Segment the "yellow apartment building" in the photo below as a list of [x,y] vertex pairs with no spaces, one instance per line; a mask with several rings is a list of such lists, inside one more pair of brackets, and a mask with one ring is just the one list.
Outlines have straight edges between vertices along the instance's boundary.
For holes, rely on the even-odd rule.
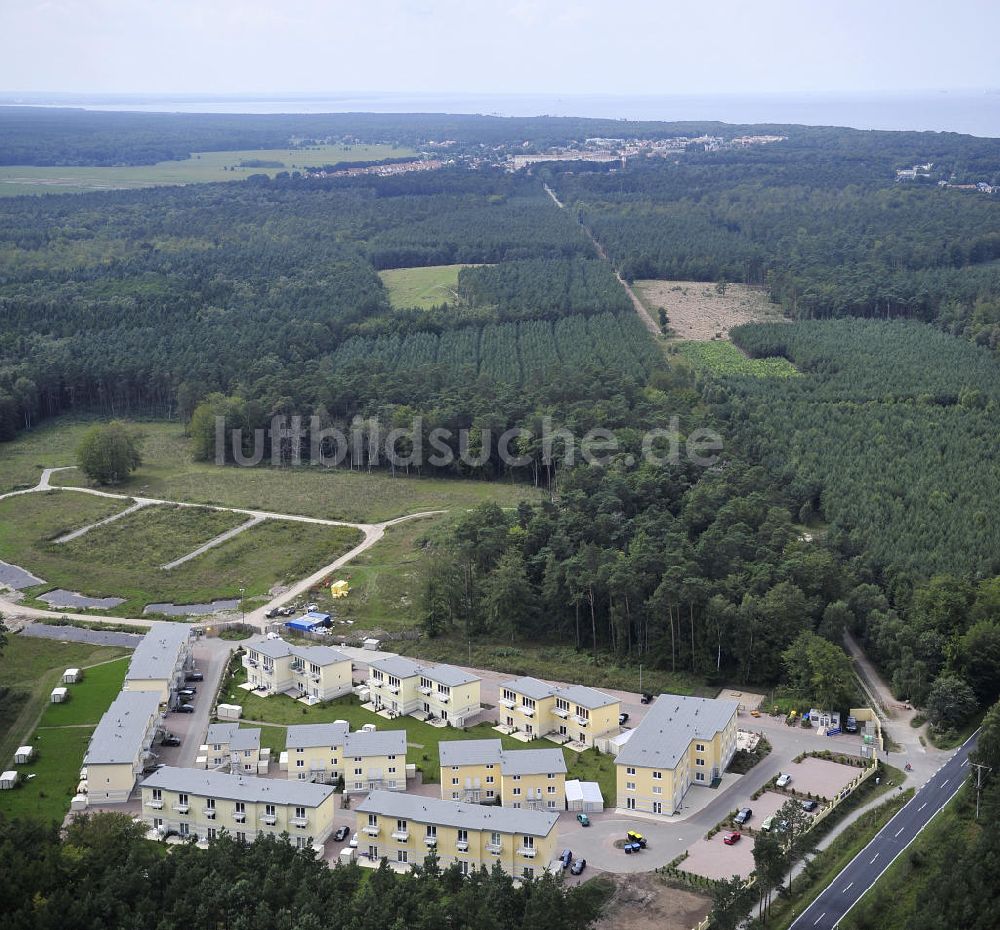
[[417,663],[400,656],[371,661],[368,682],[371,701],[377,711],[385,709],[399,715],[410,715],[422,720],[440,720],[451,726],[462,727],[481,711],[480,689],[481,679],[456,667],[448,665],[431,666]]
[[185,675],[191,666],[192,625],[179,623],[159,622],[153,624],[133,652],[123,686],[123,691],[136,692],[152,692],[158,694],[160,703],[169,709],[178,703],[177,692],[184,687]]
[[88,804],[122,803],[128,800],[147,762],[151,760],[150,749],[157,730],[162,722],[160,693],[152,691],[123,692],[119,693],[99,722],[92,735],[84,759],[81,780],[86,783]]
[[226,767],[230,772],[257,775],[260,758],[261,728],[242,728],[236,723],[216,723],[209,725],[203,752],[207,759],[208,767],[216,769]]
[[498,739],[444,741],[439,744],[441,799],[474,803],[488,803],[498,801],[505,807],[557,811],[565,809],[565,780],[567,769],[562,749],[548,749],[506,750]]
[[259,835],[288,833],[293,844],[301,848],[324,843],[333,829],[336,797],[332,786],[293,782],[280,779],[261,778],[195,769],[163,767],[144,780],[141,785],[143,822],[162,833],[173,830],[181,836],[211,841],[224,829],[241,841],[251,842]]
[[597,738],[617,729],[619,725],[620,703],[618,699],[592,688],[576,685],[559,687],[528,676],[501,684],[501,722],[532,737],[548,737],[560,742],[576,742],[591,748]]
[[289,780],[334,783],[343,775],[346,793],[366,792],[376,789],[404,791],[406,787],[406,730],[362,730],[351,733],[347,721],[337,721],[329,724],[297,725],[287,727],[286,748]]
[[444,869],[456,861],[464,875],[483,866],[490,870],[497,862],[509,874],[517,878],[533,878],[541,875],[557,854],[557,813],[472,804],[376,790],[356,807],[359,853],[374,863],[384,858],[398,867],[422,862],[429,852],[435,851]]
[[242,660],[249,682],[267,695],[286,694],[295,698],[305,698],[310,704],[328,701],[352,692],[352,665],[349,657],[329,647],[323,646],[298,646],[289,644],[280,639],[270,639],[248,645]]
[[620,808],[670,816],[680,809],[684,795],[692,784],[709,786],[722,775],[735,753],[738,702],[664,694],[659,696],[644,718],[621,748],[615,760],[618,804]]

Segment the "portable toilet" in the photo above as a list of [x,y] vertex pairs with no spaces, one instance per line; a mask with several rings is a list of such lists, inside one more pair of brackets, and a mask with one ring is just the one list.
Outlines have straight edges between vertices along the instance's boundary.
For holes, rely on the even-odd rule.
[[339,580],[331,584],[330,589],[331,597],[335,599],[346,597],[349,592],[349,583],[345,580]]
[[59,686],[53,689],[51,693],[51,703],[61,703],[66,700],[68,693],[67,688]]
[[62,680],[64,684],[69,684],[76,683],[82,680],[82,673],[80,669],[76,668],[69,668],[64,671]]
[[14,758],[15,764],[21,765],[30,762],[33,756],[33,746],[21,746],[16,751]]
[[10,770],[12,771],[6,771],[0,774],[0,790],[6,790],[14,788],[18,779],[18,772]]

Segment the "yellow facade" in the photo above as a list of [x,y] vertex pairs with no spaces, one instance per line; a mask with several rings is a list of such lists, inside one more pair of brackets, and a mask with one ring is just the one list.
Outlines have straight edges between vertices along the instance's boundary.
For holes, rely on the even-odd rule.
[[565,809],[565,772],[547,772],[541,773],[510,775],[502,775],[501,786],[501,802],[504,807],[525,807],[560,811]]
[[352,692],[352,664],[350,658],[328,647],[320,646],[294,646],[276,638],[249,646],[242,660],[249,683],[261,689],[268,695],[287,693],[309,698],[313,703],[331,700]]
[[360,854],[375,862],[383,858],[397,864],[421,863],[430,852],[436,853],[443,869],[456,862],[465,874],[482,866],[491,869],[497,862],[509,874],[518,878],[538,877],[555,858],[557,841],[556,814],[532,811],[508,811],[502,808],[471,804],[463,804],[384,792],[374,792],[355,809]]
[[481,707],[481,682],[479,678],[452,666],[425,666],[398,656],[371,662],[368,683],[370,700],[377,710],[385,709],[396,715],[411,715],[423,720],[441,720],[452,726],[461,727],[479,714]]
[[494,762],[484,762],[441,767],[440,779],[441,785],[441,796],[442,800],[477,802],[491,801],[501,796],[502,786],[499,758]]
[[597,739],[619,727],[620,701],[597,690],[578,686],[558,687],[530,677],[524,677],[501,684],[501,723],[535,738],[551,736],[561,742],[572,741],[591,748]]
[[142,782],[142,818],[149,826],[162,832],[173,831],[182,836],[194,836],[203,840],[213,840],[223,828],[238,839],[251,842],[259,835],[288,833],[293,843],[300,847],[323,844],[332,831],[337,798],[332,787],[316,785],[290,785],[285,781],[260,778],[236,778],[225,774],[165,767]]
[[289,726],[286,737],[287,775],[288,780],[333,784],[343,776],[345,792],[350,793],[365,792],[375,789],[404,791],[406,787],[406,734],[404,730],[367,731],[350,732],[346,721],[329,724]]

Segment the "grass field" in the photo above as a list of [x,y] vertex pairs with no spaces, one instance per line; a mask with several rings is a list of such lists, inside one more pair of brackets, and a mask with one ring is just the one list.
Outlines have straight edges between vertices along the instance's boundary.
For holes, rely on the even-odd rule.
[[455,292],[458,282],[458,275],[461,268],[470,266],[461,264],[393,269],[381,271],[380,276],[388,292],[391,305],[396,309],[409,308],[427,309],[446,303],[454,303],[458,300]]
[[[408,742],[407,762],[418,765],[425,783],[439,783],[439,742],[455,739],[500,739],[506,749],[554,748],[546,739],[523,743],[498,733],[488,724],[481,724],[464,731],[452,728],[439,729],[410,717],[387,720],[362,709],[357,699],[352,696],[322,705],[306,708],[289,698],[281,695],[265,698],[240,690],[235,686],[245,680],[245,674],[241,669],[224,689],[220,700],[242,704],[244,717],[252,721],[271,721],[278,725],[261,725],[261,745],[271,748],[275,760],[285,748],[286,726],[290,724],[328,722],[339,719],[347,720],[354,731],[367,723],[375,723],[380,730],[406,729]],[[593,750],[578,754],[570,750],[563,750],[567,765],[567,777],[600,782],[606,806],[613,807],[616,799],[616,776],[613,757]],[[259,724],[244,720],[240,726],[253,727]]]
[[707,342],[686,342],[678,344],[677,351],[698,368],[704,369],[718,375],[737,376],[747,376],[761,378],[779,378],[796,377],[800,372],[785,358],[750,359],[729,341],[717,341]]
[[[109,665],[97,665],[129,654],[129,650],[117,647],[104,647],[11,635],[0,661],[0,755],[6,769],[17,746],[28,743],[36,747],[37,757],[30,765],[17,767],[22,776],[35,772],[36,778],[23,781],[16,790],[0,792],[0,813],[10,816],[25,815],[61,820],[78,783],[78,773],[93,726],[70,725],[60,729],[36,730],[37,721],[57,707],[49,703],[49,693],[60,681],[65,667],[84,667],[84,682],[71,687],[72,694],[65,707],[70,719],[99,718],[116,694],[127,662],[124,658]],[[88,691],[79,691],[89,684]]]
[[[74,193],[98,190],[131,189],[153,186],[241,180],[252,174],[265,173],[272,176],[280,170],[293,170],[351,161],[371,161],[415,155],[413,150],[385,145],[327,145],[295,149],[247,150],[197,153],[185,160],[160,162],[152,165],[109,167],[58,167],[0,166],[0,196],[47,193]],[[242,163],[255,161],[280,162],[284,167],[253,167]]]
[[240,515],[200,509],[157,506],[143,509],[67,543],[57,544],[48,541],[66,529],[81,526],[100,516],[111,502],[119,510],[122,504],[71,492],[50,492],[20,496],[0,502],[0,559],[17,564],[45,580],[46,584],[25,590],[34,597],[57,586],[89,595],[124,597],[127,602],[114,610],[134,614],[151,602],[195,603],[221,597],[237,597],[243,585],[248,599],[265,594],[275,583],[287,583],[309,574],[356,545],[360,532],[348,527],[325,527],[271,520],[243,532],[227,542],[168,572],[159,566],[197,547],[231,526],[244,522]]
[[[528,485],[500,482],[410,477],[303,466],[298,468],[237,468],[192,461],[189,440],[178,423],[146,422],[136,425],[144,433],[144,464],[115,491],[163,499],[284,512],[352,522],[379,522],[410,513],[433,510],[465,510],[490,500],[508,508],[525,499],[539,499],[542,493]],[[65,419],[43,426],[12,443],[0,445],[0,491],[36,484],[43,466],[73,465],[73,451],[91,421]],[[90,486],[85,476],[76,469],[53,474],[52,484]]]
[[81,682],[68,686],[69,694],[65,702],[55,704],[50,702],[46,707],[39,723],[39,729],[84,725],[96,725],[122,688],[131,657],[123,657],[87,670]]

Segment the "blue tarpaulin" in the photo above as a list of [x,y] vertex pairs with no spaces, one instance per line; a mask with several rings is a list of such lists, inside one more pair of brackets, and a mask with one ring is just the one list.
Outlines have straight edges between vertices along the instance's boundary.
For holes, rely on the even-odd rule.
[[286,622],[286,627],[290,629],[310,632],[318,628],[330,626],[331,618],[329,614],[318,612],[310,612],[300,617]]

